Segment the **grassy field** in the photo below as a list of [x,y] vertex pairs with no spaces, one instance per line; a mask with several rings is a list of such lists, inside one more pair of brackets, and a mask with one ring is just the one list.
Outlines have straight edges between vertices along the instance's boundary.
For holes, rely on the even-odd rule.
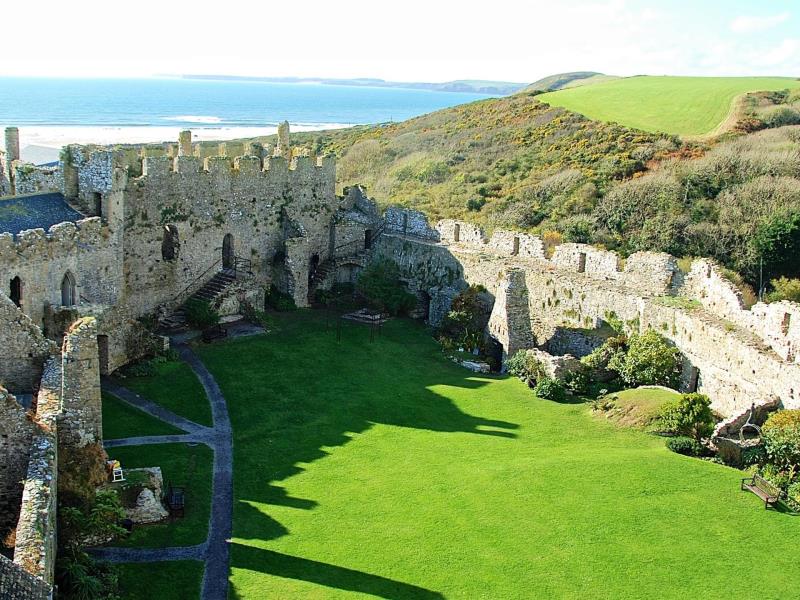
[[769,77],[668,77],[638,76],[556,91],[538,96],[540,100],[554,106],[562,107],[582,114],[592,119],[616,123],[652,132],[663,132],[685,136],[701,136],[710,133],[725,120],[732,108],[734,99],[744,93],[755,91],[771,91],[800,87],[800,81],[791,78]]
[[175,561],[171,562],[125,564],[119,565],[119,577],[120,596],[122,600],[140,600],[148,598],[156,599],[165,598],[199,598],[204,564],[198,561]]
[[228,401],[234,433],[235,471],[234,533],[231,560],[231,598],[375,598],[403,599],[544,598],[712,598],[734,592],[737,598],[784,598],[800,585],[795,553],[800,541],[800,520],[763,508],[757,497],[739,491],[740,471],[668,452],[661,439],[597,419],[584,404],[560,404],[536,399],[525,385],[512,378],[473,375],[445,359],[425,328],[405,321],[389,321],[379,339],[370,344],[368,329],[346,322],[340,343],[320,315],[303,311],[277,317],[273,333],[201,347],[197,350],[217,378]]
[[102,398],[103,438],[109,440],[144,435],[167,435],[184,433],[183,431],[152,417],[140,410],[127,404],[110,394],[104,392]]
[[156,364],[158,372],[158,377],[128,377],[121,381],[122,384],[175,413],[202,425],[209,426],[213,425],[210,406],[201,385],[189,367],[184,363],[177,361]]

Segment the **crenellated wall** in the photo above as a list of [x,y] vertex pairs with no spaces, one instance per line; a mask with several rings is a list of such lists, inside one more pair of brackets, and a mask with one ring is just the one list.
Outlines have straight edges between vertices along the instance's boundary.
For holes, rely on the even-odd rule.
[[761,404],[779,397],[785,406],[800,407],[800,366],[797,361],[800,306],[793,303],[758,304],[749,311],[744,308],[733,287],[711,261],[697,260],[684,278],[673,257],[660,253],[636,253],[624,261],[613,253],[580,244],[559,245],[550,261],[544,258],[535,239],[526,239],[526,246],[534,250],[523,252],[522,235],[511,232],[495,232],[490,240],[471,226],[462,226],[470,241],[454,241],[454,221],[438,224],[442,243],[391,233],[384,235],[375,254],[397,261],[404,276],[431,295],[430,323],[439,324],[456,292],[470,284],[483,284],[496,299],[488,330],[503,346],[506,353],[557,339],[559,347],[569,343],[571,332],[584,339],[583,330],[595,330],[611,323],[621,323],[629,332],[653,328],[673,342],[685,356],[684,386],[709,394],[717,410],[726,415],[754,402]]
[[[77,296],[84,302],[110,305],[116,303],[120,296],[122,281],[119,248],[116,239],[98,218],[89,218],[73,223],[67,222],[54,225],[46,232],[42,229],[34,229],[21,232],[15,237],[8,233],[0,233],[0,280],[6,287],[13,278],[20,277],[22,291],[21,308],[39,327],[43,327],[46,306],[60,306],[62,302],[62,281],[68,272],[75,280]],[[10,296],[10,289],[6,288],[3,292]]]

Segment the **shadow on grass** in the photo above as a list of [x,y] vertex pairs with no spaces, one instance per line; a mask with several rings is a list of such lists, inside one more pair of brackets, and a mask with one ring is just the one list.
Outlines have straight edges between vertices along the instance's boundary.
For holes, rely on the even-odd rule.
[[[329,455],[325,448],[339,447],[377,424],[446,433],[461,433],[508,439],[514,439],[518,424],[471,415],[461,410],[449,397],[436,392],[436,388],[455,388],[454,396],[462,394],[461,390],[479,390],[495,379],[473,374],[443,359],[440,349],[427,330],[407,321],[389,321],[379,336],[372,337],[368,326],[346,322],[339,330],[314,311],[299,311],[286,315],[276,315],[276,331],[268,335],[232,340],[196,349],[216,378],[227,400],[234,436],[235,490],[234,537],[267,541],[289,534],[287,528],[258,508],[266,503],[312,511],[317,505],[316,500],[291,497],[278,483],[304,471],[306,465]],[[232,546],[231,566],[389,598],[438,598],[442,595],[411,585],[341,567],[245,546]]]
[[[232,562],[235,567],[259,571],[263,571],[265,565],[269,566],[269,573],[283,578],[300,580],[342,590],[360,593],[393,600],[444,600],[443,594],[417,586],[378,576],[321,562],[288,555],[268,550],[238,544],[231,547]],[[246,597],[236,591],[235,586],[231,586],[231,598],[241,599]],[[269,595],[269,590],[262,590],[265,596]]]

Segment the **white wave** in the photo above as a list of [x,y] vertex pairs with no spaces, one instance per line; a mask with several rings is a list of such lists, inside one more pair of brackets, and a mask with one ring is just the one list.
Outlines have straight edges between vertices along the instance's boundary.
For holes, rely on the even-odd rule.
[[180,116],[163,117],[164,120],[197,123],[215,124],[223,122],[221,118],[216,116],[200,115],[178,115]]

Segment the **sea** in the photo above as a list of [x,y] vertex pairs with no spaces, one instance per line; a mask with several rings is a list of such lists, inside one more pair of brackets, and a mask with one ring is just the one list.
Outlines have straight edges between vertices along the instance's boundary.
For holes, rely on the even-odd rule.
[[70,143],[146,143],[176,140],[180,129],[191,129],[195,140],[219,140],[273,134],[281,121],[288,120],[294,131],[340,128],[354,125],[400,121],[440,109],[489,97],[477,94],[410,89],[316,84],[170,78],[133,79],[66,79],[0,78],[0,127],[19,126],[23,159],[44,163],[49,151]]

